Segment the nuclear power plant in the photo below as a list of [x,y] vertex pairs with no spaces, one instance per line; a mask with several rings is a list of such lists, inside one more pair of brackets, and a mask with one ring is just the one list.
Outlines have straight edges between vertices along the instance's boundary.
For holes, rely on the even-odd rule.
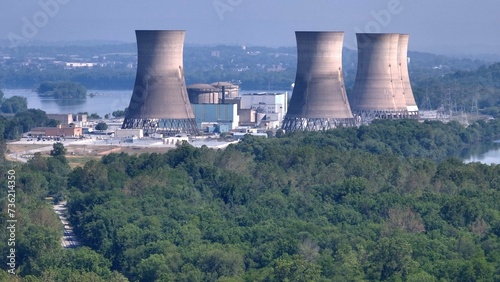
[[407,52],[409,36],[404,34],[389,33],[379,34],[357,33],[358,55],[358,67],[353,92],[350,98],[350,103],[352,108],[353,114],[360,118],[365,123],[369,122],[374,119],[383,119],[418,118],[418,108],[415,102],[411,88],[408,70]]
[[342,49],[344,36],[344,32],[315,32],[297,31],[296,35],[298,58],[295,84],[287,113],[283,123],[282,128],[287,131],[311,131],[326,130],[343,126],[355,126],[355,120],[352,114],[344,85],[342,66]]
[[144,134],[150,134],[159,133],[169,136],[181,133],[190,134],[196,134],[198,131],[194,114],[189,99],[185,83],[183,64],[183,51],[185,31],[179,30],[167,30],[163,31],[151,30],[136,30],[138,57],[137,73],[133,92],[126,116],[121,129],[143,129]]
[[[297,51],[297,67],[294,87],[290,103],[281,99],[289,95],[264,95],[260,93],[239,95],[239,86],[228,82],[218,82],[210,84],[193,84],[186,88],[183,67],[183,52],[185,31],[179,30],[136,30],[138,54],[137,72],[134,89],[122,129],[141,130],[147,135],[161,135],[197,134],[199,129],[212,128],[227,128],[231,130],[240,125],[253,125],[270,129],[281,127],[286,131],[318,131],[369,123],[375,119],[383,119],[418,118],[418,110],[410,84],[407,58],[409,35],[393,33],[357,33],[358,53],[358,66],[353,91],[348,100],[344,84],[342,62],[344,32],[296,31]],[[198,115],[195,119],[194,111]]]

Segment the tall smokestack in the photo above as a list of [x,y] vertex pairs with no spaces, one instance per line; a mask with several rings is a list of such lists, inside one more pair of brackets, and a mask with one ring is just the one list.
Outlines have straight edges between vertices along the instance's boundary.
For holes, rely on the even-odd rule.
[[222,104],[225,104],[225,98],[226,94],[224,93],[226,93],[225,86],[222,86],[222,91],[221,89],[222,95]]
[[287,113],[283,123],[282,128],[287,131],[309,131],[326,130],[342,126],[353,126],[355,122],[347,99],[342,72],[342,49],[344,32],[313,32],[297,31],[296,35],[298,56],[297,69],[294,88]]
[[363,33],[357,34],[358,54],[358,67],[353,92],[350,98],[351,106],[354,114],[359,116],[365,121],[369,121],[376,118],[404,118],[408,117],[403,82],[401,75],[402,69],[398,66],[402,64],[399,45],[400,35],[392,33],[380,34],[373,34]]
[[408,50],[409,36],[408,34],[400,34],[399,41],[399,47],[398,54],[400,70],[400,74],[403,88],[403,93],[405,98],[407,110],[410,117],[414,118],[418,118],[418,108],[413,94],[409,76],[408,65],[408,58],[407,54]]
[[183,48],[185,31],[175,30],[158,31],[154,30],[136,30],[138,57],[138,63],[135,84],[127,115],[122,126],[123,129],[142,128],[147,135],[155,132],[173,136],[178,133],[194,134],[198,132],[195,118],[189,100],[185,83],[183,67]]

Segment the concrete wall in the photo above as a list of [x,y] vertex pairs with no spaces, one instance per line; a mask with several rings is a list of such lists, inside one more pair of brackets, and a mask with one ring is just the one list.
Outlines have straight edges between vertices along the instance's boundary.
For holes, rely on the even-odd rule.
[[143,130],[141,129],[116,129],[115,132],[115,137],[121,138],[135,136],[139,138],[143,138]]

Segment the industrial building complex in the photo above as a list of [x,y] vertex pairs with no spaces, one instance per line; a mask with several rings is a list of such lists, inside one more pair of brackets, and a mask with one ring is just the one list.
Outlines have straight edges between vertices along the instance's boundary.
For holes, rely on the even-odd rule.
[[188,95],[195,117],[198,129],[204,132],[228,132],[243,127],[259,128],[266,130],[279,128],[287,111],[288,105],[288,93],[273,93],[267,92],[249,93],[239,94],[239,86],[228,82],[216,82],[211,84],[195,84],[187,86]]
[[[228,82],[199,83],[186,86],[183,68],[183,48],[185,31],[174,30],[156,31],[136,30],[138,53],[138,60],[136,80],[129,107],[121,128],[125,130],[140,130],[146,136],[164,136],[194,135],[201,133],[242,132],[242,128],[257,128],[262,131],[282,128],[285,131],[314,131],[365,124],[380,118],[418,118],[418,110],[410,84],[407,55],[409,35],[405,34],[389,33],[357,33],[358,53],[358,67],[352,95],[348,98],[344,83],[342,65],[343,32],[297,31],[297,69],[293,91],[290,100],[288,93],[239,93],[239,85]],[[119,135],[127,135],[126,131],[122,131]]]

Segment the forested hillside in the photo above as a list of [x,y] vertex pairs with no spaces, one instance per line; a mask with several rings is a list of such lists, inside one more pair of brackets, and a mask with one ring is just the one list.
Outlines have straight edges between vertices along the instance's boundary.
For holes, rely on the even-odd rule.
[[451,111],[462,111],[469,112],[474,111],[498,117],[500,114],[500,101],[498,98],[500,95],[500,62],[489,66],[483,66],[476,70],[472,71],[459,71],[441,76],[429,78],[412,83],[413,88],[417,101],[421,107],[437,108],[440,106],[451,107]]
[[[456,123],[401,121],[380,121],[370,126],[313,133],[300,133],[268,139],[249,137],[225,150],[197,149],[186,143],[165,154],[147,154],[131,156],[122,153],[105,156],[101,161],[91,161],[82,168],[69,169],[63,156],[44,158],[37,156],[26,165],[17,168],[19,177],[20,204],[25,221],[20,238],[19,253],[22,275],[33,275],[29,281],[81,281],[90,277],[97,281],[123,281],[123,275],[131,281],[499,281],[500,274],[500,166],[464,163],[449,156],[478,141],[499,138],[500,121],[475,123],[465,128]],[[70,220],[86,248],[70,251],[58,250],[57,228],[49,211],[42,216],[38,211],[46,209],[40,199],[57,192],[68,197]]]

